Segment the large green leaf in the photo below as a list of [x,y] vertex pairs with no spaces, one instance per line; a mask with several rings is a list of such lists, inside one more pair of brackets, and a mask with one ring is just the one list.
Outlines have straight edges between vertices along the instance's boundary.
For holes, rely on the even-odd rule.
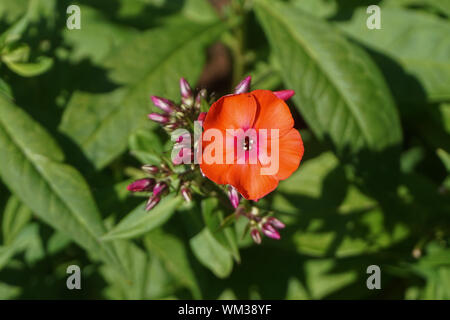
[[330,139],[338,151],[355,150],[366,148],[373,151],[382,150],[386,147],[398,144],[402,138],[401,129],[398,114],[388,89],[380,72],[365,52],[348,41],[328,23],[307,14],[292,5],[260,0],[256,2],[256,12],[270,43],[272,49],[280,64],[282,77],[288,88],[296,91],[294,98],[295,103],[310,126],[319,137]]
[[190,239],[190,244],[194,254],[200,262],[212,271],[218,278],[225,278],[231,273],[233,265],[233,261],[231,253],[219,242],[214,237],[209,229],[205,227],[205,228]]
[[[190,247],[193,253],[200,263],[212,271],[213,274],[220,278],[225,278],[231,273],[233,265],[233,255],[239,260],[236,244],[230,241],[235,240],[233,230],[229,230],[228,238],[225,233],[221,235],[218,233],[225,231],[219,228],[221,219],[219,218],[223,215],[218,208],[218,204],[212,199],[207,199],[200,204],[194,203],[183,212],[179,213],[184,222],[185,227],[188,234]],[[214,214],[218,215],[216,218]]]
[[90,192],[89,187],[79,172],[72,167],[63,163],[64,155],[58,146],[45,130],[24,112],[0,94],[0,155],[0,174],[5,183],[19,198],[26,205],[41,219],[56,229],[64,232],[80,245],[108,262],[117,263],[112,247],[101,243],[99,239],[104,233],[104,227],[95,203]]
[[150,211],[146,212],[144,203],[139,205],[116,226],[104,236],[101,238],[106,241],[120,239],[133,238],[150,231],[165,223],[170,218],[182,201],[181,198],[173,195],[168,195],[162,199],[160,203]]
[[409,230],[403,221],[386,218],[378,203],[373,199],[364,194],[353,184],[347,181],[344,170],[337,159],[332,153],[328,152],[305,162],[300,169],[287,180],[280,183],[278,191],[274,196],[272,207],[277,212],[293,215],[298,217],[295,222],[286,221],[288,225],[288,231],[292,230],[291,238],[299,252],[316,256],[352,256],[363,253],[374,252],[393,245],[405,239],[409,234]]
[[170,234],[162,232],[160,229],[156,229],[145,236],[144,240],[146,248],[160,259],[170,273],[181,283],[186,287],[190,289],[194,297],[198,299],[201,298],[200,288],[198,286],[196,278],[190,263],[186,248],[182,241],[176,237]]
[[202,215],[206,226],[214,238],[231,253],[236,261],[240,262],[239,250],[237,244],[235,229],[230,226],[223,226],[225,217],[224,209],[219,202],[218,198],[209,198],[202,201],[201,205],[202,209]]
[[450,17],[450,0],[382,0],[383,7],[391,6],[396,7],[402,6],[406,7],[423,6],[432,8]]
[[[365,24],[367,15],[364,9],[357,10],[350,21],[337,24],[352,37],[370,48],[378,51],[397,61],[404,69],[407,74],[411,74],[419,80],[430,101],[450,99],[450,54],[450,23],[433,15],[406,9],[390,8],[382,8],[382,28],[378,30],[369,30]],[[405,100],[411,93],[411,88],[405,87],[401,88],[402,83],[396,85],[401,90]]]
[[118,276],[116,269],[109,265],[102,266],[101,271],[106,280],[111,284],[106,294],[115,299],[145,299],[146,285],[149,272],[149,260],[146,252],[141,249],[133,243],[129,241],[119,240],[114,243],[118,255],[127,271],[128,276],[125,278]]
[[137,33],[134,29],[120,25],[112,23],[106,19],[102,13],[87,6],[79,6],[82,13],[82,29],[78,30],[76,29],[70,30],[64,27],[63,34],[65,42],[72,47],[69,58],[73,61],[80,61],[89,57],[93,63],[99,63],[121,44],[128,39],[129,39]]
[[149,95],[167,96],[173,99],[178,99],[178,81],[180,77],[186,77],[191,83],[195,83],[201,72],[205,59],[205,47],[217,38],[224,28],[222,22],[216,22],[208,24],[200,24],[189,21],[180,21],[158,29],[145,32],[125,43],[106,60],[104,65],[111,70],[110,78],[118,84],[125,85],[111,92],[99,94],[80,92],[74,94],[64,115],[61,126],[61,130],[71,137],[83,150],[88,158],[99,168],[103,167],[126,149],[129,136],[138,129],[144,127],[149,121],[146,115],[152,109]]

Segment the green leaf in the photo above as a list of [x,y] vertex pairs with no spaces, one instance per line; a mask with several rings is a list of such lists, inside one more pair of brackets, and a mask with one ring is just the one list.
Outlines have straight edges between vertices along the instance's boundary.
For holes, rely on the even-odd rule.
[[316,135],[321,138],[330,139],[339,152],[354,151],[364,148],[374,151],[378,151],[401,142],[402,136],[398,114],[388,89],[380,72],[365,52],[348,41],[328,23],[306,14],[299,9],[282,3],[257,0],[255,5],[257,16],[269,40],[272,49],[281,67],[281,75],[287,87],[296,91],[294,102]]
[[214,273],[218,278],[226,278],[231,273],[233,266],[233,260],[230,252],[214,238],[209,229],[205,228],[203,230],[190,239],[190,245],[194,254],[200,262]]
[[16,297],[19,296],[22,291],[21,287],[19,286],[15,286],[9,285],[5,283],[0,282],[0,300],[5,300],[18,298]]
[[309,14],[322,18],[326,18],[330,17],[336,13],[338,8],[338,3],[334,0],[290,0],[291,4],[301,9]]
[[122,239],[135,238],[156,228],[168,221],[182,201],[180,197],[172,195],[168,195],[163,198],[159,204],[150,211],[145,211],[145,204],[141,204],[137,207],[116,226],[110,231],[102,237],[102,240],[107,241],[118,239]]
[[146,285],[149,272],[149,260],[146,252],[141,249],[133,243],[129,241],[120,240],[114,242],[117,253],[123,263],[124,267],[128,270],[127,275],[125,278],[118,276],[117,270],[108,265],[104,265],[101,269],[103,275],[113,288],[110,287],[109,290],[115,289],[116,292],[119,292],[119,296],[110,297],[116,299],[145,299]]
[[52,67],[53,63],[53,59],[51,58],[42,56],[37,59],[36,62],[19,62],[5,61],[5,63],[11,70],[20,75],[25,77],[29,77],[36,76],[43,73],[47,71]]
[[30,48],[28,45],[24,44],[18,44],[20,45],[15,45],[10,48],[7,48],[1,57],[4,62],[21,62],[29,60]]
[[[398,8],[382,8],[382,28],[378,30],[370,30],[365,27],[367,16],[364,8],[356,11],[352,19],[348,22],[339,23],[338,26],[353,38],[365,45],[386,55],[399,63],[406,73],[411,74],[419,80],[429,100],[438,101],[450,98],[450,52],[450,40],[448,36],[450,32],[450,22],[423,12]],[[410,87],[403,87],[399,84],[393,84],[398,86],[405,100],[411,95]]]
[[145,32],[125,43],[108,58],[104,65],[111,69],[110,78],[118,84],[126,85],[109,93],[97,94],[78,92],[73,95],[65,112],[60,129],[74,140],[83,150],[88,158],[94,163],[97,168],[102,168],[123,152],[127,146],[129,136],[138,129],[151,125],[146,115],[152,110],[149,95],[167,96],[172,99],[178,99],[179,93],[178,82],[180,77],[185,77],[194,85],[202,70],[205,59],[204,49],[224,30],[224,26],[220,21],[209,24],[201,24],[180,21],[162,28]]
[[444,150],[442,149],[438,149],[437,152],[437,154],[443,163],[448,173],[450,173],[450,154]]
[[427,253],[417,262],[409,266],[411,270],[425,279],[426,283],[424,287],[419,290],[417,298],[431,300],[441,299],[446,300],[450,299],[450,251],[448,248],[444,248],[433,242],[426,247]]
[[201,294],[200,289],[198,286],[196,278],[189,261],[186,248],[182,241],[176,237],[170,234],[162,232],[159,228],[146,235],[144,241],[146,248],[160,259],[166,267],[166,269],[186,287],[190,289],[195,299],[201,299]]
[[30,221],[31,217],[31,210],[22,204],[18,198],[14,196],[11,196],[8,201],[5,208],[3,216],[2,226],[3,236],[3,243],[6,245],[10,244],[16,237],[26,224]]
[[12,94],[11,89],[7,83],[3,80],[0,77],[0,93],[5,95],[6,97],[11,98],[12,98]]
[[202,209],[202,213],[205,224],[213,237],[224,247],[231,253],[236,261],[240,263],[240,259],[239,250],[237,244],[235,230],[230,226],[224,227],[225,214],[217,198],[209,198],[202,201],[201,205]]
[[29,21],[29,15],[30,11],[29,9],[25,15],[24,15],[8,29],[0,35],[0,47],[2,47],[8,44],[16,41],[19,40],[22,34],[26,29],[28,25]]
[[424,6],[432,8],[448,16],[449,18],[450,14],[450,1],[448,0],[384,0],[382,3],[384,8],[385,7],[390,6],[397,7],[401,6],[405,7]]
[[141,163],[146,164],[154,164],[156,165],[161,163],[161,156],[163,152],[163,147],[160,138],[154,133],[148,130],[138,130],[136,133],[130,136],[129,143],[130,153],[138,159]]
[[189,19],[194,21],[203,22],[210,22],[215,20],[218,18],[217,14],[209,1],[205,0],[186,0],[183,6],[182,10],[182,14]]
[[345,173],[334,154],[327,152],[302,164],[301,168],[288,179],[280,183],[278,191],[274,196],[272,207],[274,211],[295,216],[294,222],[286,219],[287,227],[292,229],[291,238],[299,252],[315,256],[324,256],[331,255],[340,257],[357,255],[363,253],[374,252],[393,245],[405,239],[410,233],[405,223],[401,221],[391,221],[387,226],[384,213],[375,200],[362,193],[355,185],[347,181]]
[[30,224],[22,230],[16,238],[9,244],[4,246],[0,246],[0,270],[6,265],[13,256],[19,252],[24,250],[30,245],[32,241],[36,239],[36,235],[38,231],[38,224]]
[[82,29],[78,30],[70,30],[64,27],[63,35],[65,42],[73,48],[70,52],[70,60],[76,62],[89,58],[93,63],[98,64],[102,62],[112,51],[116,49],[125,41],[138,34],[134,29],[119,24],[115,24],[110,21],[100,12],[88,6],[81,5],[80,9],[82,13]]
[[[179,214],[184,223],[189,239],[189,243],[193,253],[200,263],[212,271],[214,275],[220,278],[225,278],[231,273],[233,265],[233,260],[232,251],[236,252],[237,248],[230,250],[230,244],[225,236],[221,240],[217,240],[220,222],[215,220],[216,217],[212,216],[216,212],[220,215],[219,211],[211,212],[213,208],[209,205],[215,205],[213,200],[204,202],[200,203],[192,202],[190,207]],[[220,241],[224,241],[227,245],[222,245]],[[210,232],[210,228],[216,229]],[[216,232],[216,237],[212,234]]]
[[450,154],[444,150],[442,149],[438,149],[437,152],[437,154],[441,160],[445,167],[448,174],[447,176],[442,183],[443,186],[448,190],[450,190]]
[[305,266],[304,267],[309,291],[311,299],[321,299],[329,294],[338,290],[354,282],[358,279],[358,273],[352,268],[343,269],[340,273],[333,272],[333,269],[339,264],[339,260],[325,259],[312,259],[305,262]]
[[26,205],[41,219],[56,229],[66,233],[81,246],[107,261],[113,264],[117,264],[116,257],[111,247],[105,244],[100,243],[99,238],[103,235],[105,230],[97,208],[90,191],[89,187],[79,172],[72,167],[63,163],[64,155],[56,143],[43,128],[32,119],[23,111],[4,97],[0,96],[0,158],[0,174],[4,182],[19,198]]

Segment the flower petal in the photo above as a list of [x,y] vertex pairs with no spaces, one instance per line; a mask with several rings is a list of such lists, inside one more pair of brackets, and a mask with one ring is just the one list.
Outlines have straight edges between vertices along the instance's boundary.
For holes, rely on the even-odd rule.
[[257,164],[243,164],[241,165],[235,165],[231,166],[227,173],[227,177],[228,183],[235,187],[242,195],[245,198],[249,200],[258,200],[274,190],[278,185],[278,180],[274,176],[266,175],[261,175],[261,165]]
[[239,94],[224,96],[212,105],[206,116],[203,126],[205,130],[213,128],[225,131],[228,129],[245,129],[250,128],[253,124],[257,110],[257,106],[254,96],[248,93]]
[[283,180],[288,178],[292,173],[296,171],[299,165],[303,155],[304,149],[302,139],[299,132],[295,129],[291,129],[289,132],[282,136],[279,140],[279,170],[276,176],[278,180]]
[[203,174],[209,179],[218,184],[222,184],[223,185],[228,184],[228,173],[232,165],[226,164],[208,164],[204,162],[200,163],[200,168]]
[[294,122],[293,118],[289,109],[285,102],[281,99],[276,97],[270,90],[257,90],[250,92],[256,99],[258,107],[257,117],[253,126],[256,129],[280,129],[279,135],[280,137],[286,133],[292,128],[293,128]]

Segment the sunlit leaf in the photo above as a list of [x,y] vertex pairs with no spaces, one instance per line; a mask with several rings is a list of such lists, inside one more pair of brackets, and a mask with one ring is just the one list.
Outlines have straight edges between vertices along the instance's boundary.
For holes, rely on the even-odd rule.
[[64,155],[56,143],[41,126],[32,119],[23,111],[8,100],[0,96],[0,159],[0,173],[4,182],[19,198],[26,205],[41,219],[55,228],[68,234],[73,240],[86,249],[90,250],[107,261],[113,263],[117,263],[112,248],[99,242],[98,238],[104,234],[104,227],[88,186],[83,178],[77,170],[63,163]]
[[[338,24],[349,35],[363,44],[386,55],[399,63],[404,68],[405,72],[415,77],[420,83],[429,100],[436,101],[450,98],[450,88],[448,84],[450,80],[450,40],[448,36],[450,32],[450,23],[433,15],[400,8],[382,8],[382,28],[378,30],[370,30],[365,25],[367,15],[364,9],[357,10],[351,21]],[[411,87],[406,87],[399,83],[394,83],[404,100],[410,101],[407,96],[413,94],[413,98],[418,96],[420,88],[414,88],[414,92],[411,92]]]
[[186,248],[182,241],[176,237],[170,234],[164,233],[157,229],[145,236],[144,240],[146,248],[153,254],[156,254],[166,267],[166,269],[172,274],[185,286],[190,289],[195,298],[201,298],[201,293],[197,283],[197,280],[190,264],[187,254]]
[[348,41],[327,23],[305,13],[296,7],[276,2],[260,0],[256,1],[256,14],[268,37],[272,49],[280,64],[283,78],[287,87],[296,91],[293,99],[305,119],[316,135],[324,139],[330,139],[339,152],[355,151],[364,148],[375,151],[398,144],[402,139],[401,127],[395,106],[380,71],[363,50]]
[[212,271],[218,278],[225,278],[231,273],[233,265],[233,260],[230,252],[214,238],[209,229],[205,228],[203,230],[190,239],[190,244],[194,254],[200,262]]
[[34,62],[17,62],[5,61],[5,63],[11,70],[20,75],[26,77],[30,77],[38,75],[43,73],[47,71],[51,68],[53,64],[53,60],[48,57],[40,57]]
[[133,238],[139,236],[156,228],[166,222],[170,218],[182,201],[181,198],[173,195],[164,196],[159,204],[150,211],[145,211],[145,204],[141,204],[128,215],[116,226],[110,231],[102,237],[102,240],[109,241],[109,240]]
[[230,251],[238,263],[240,260],[239,251],[237,245],[235,230],[232,227],[225,225],[225,217],[224,210],[219,203],[218,199],[214,198],[210,198],[202,201],[202,213],[205,224],[209,230],[212,236],[222,245]]

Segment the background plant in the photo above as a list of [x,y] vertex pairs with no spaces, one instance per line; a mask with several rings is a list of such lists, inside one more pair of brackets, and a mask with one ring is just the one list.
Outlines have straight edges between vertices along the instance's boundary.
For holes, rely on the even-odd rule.
[[[264,298],[287,299],[357,298],[450,298],[449,200],[450,142],[450,3],[444,0],[360,1],[292,0],[288,1],[118,0],[77,1],[82,13],[82,30],[66,29],[66,8],[73,2],[50,0],[0,0],[0,298],[79,298],[144,299],[167,298]],[[246,221],[239,219],[234,227],[217,228],[232,211],[211,198],[184,206],[178,197],[168,196],[149,213],[144,212],[145,198],[131,197],[125,187],[133,180],[141,177],[140,164],[157,164],[170,147],[165,132],[145,117],[153,110],[149,94],[179,99],[178,79],[184,77],[198,88],[205,87],[217,97],[229,92],[245,75],[253,75],[253,88],[276,90],[287,88],[297,91],[289,103],[305,143],[305,157],[298,171],[257,206],[275,211],[287,224],[282,240],[253,245],[249,236],[242,238]],[[65,288],[66,266],[77,263],[83,269],[82,291],[70,291]],[[366,267],[375,263],[382,269],[382,290],[369,291],[366,287]],[[366,7],[376,3],[382,8],[382,30],[366,29]]]

